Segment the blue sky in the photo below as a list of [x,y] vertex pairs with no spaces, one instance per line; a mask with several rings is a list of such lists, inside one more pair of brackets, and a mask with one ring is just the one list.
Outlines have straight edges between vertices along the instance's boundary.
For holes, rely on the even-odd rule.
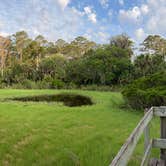
[[141,42],[147,35],[152,34],[159,34],[165,37],[166,29],[166,0],[4,0],[0,0],[0,35],[6,36],[14,33],[17,31],[23,30],[27,31],[30,37],[34,37],[41,34],[49,40],[51,41],[55,41],[60,38],[70,41],[74,38],[81,35],[86,37],[91,40],[95,41],[99,43],[107,43],[110,37],[122,33],[126,33],[137,43]]

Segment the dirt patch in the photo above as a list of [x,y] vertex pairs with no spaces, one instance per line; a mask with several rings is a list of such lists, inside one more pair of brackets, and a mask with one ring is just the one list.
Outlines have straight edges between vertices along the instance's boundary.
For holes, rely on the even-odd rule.
[[55,95],[43,95],[33,96],[21,97],[17,97],[10,99],[12,100],[26,102],[63,102],[64,104],[65,105],[71,107],[81,106],[86,105],[92,105],[93,103],[90,97],[74,94],[59,94]]

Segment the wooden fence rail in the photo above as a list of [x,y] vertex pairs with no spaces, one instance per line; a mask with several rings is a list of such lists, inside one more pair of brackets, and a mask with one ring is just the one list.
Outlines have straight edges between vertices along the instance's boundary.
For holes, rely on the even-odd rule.
[[[142,134],[144,133],[144,155],[141,164],[141,166],[147,166],[149,162],[149,159],[152,147],[153,148],[160,148],[161,150],[160,157],[163,162],[164,160],[165,166],[166,164],[166,106],[161,106],[163,107],[153,107],[147,111],[146,111],[144,116],[140,121],[136,128],[134,130],[121,148],[117,155],[115,157],[112,162],[109,166],[126,166],[131,157],[132,154]],[[150,138],[149,125],[154,115],[157,116],[159,116],[161,120],[161,138],[159,139],[152,139]]]

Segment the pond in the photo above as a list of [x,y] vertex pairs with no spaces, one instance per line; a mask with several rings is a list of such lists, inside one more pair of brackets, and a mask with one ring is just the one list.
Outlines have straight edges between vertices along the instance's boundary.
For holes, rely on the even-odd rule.
[[54,95],[43,95],[33,96],[19,97],[11,98],[10,100],[26,102],[63,102],[64,104],[65,105],[71,107],[81,106],[86,105],[92,105],[93,103],[90,97],[76,94],[56,94]]

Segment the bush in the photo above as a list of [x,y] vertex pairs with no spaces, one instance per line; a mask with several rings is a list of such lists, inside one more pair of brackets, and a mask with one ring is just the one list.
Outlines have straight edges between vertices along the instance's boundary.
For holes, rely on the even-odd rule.
[[79,88],[78,85],[74,84],[76,83],[71,82],[69,84],[68,82],[65,86],[65,89],[78,89]]
[[60,89],[64,87],[65,85],[66,84],[62,81],[58,79],[54,79],[56,80],[53,80],[51,84],[51,88],[56,89]]
[[29,80],[22,80],[22,82],[13,84],[9,87],[11,88],[16,89],[38,89],[36,82]]
[[133,108],[138,109],[149,108],[152,106],[159,106],[166,105],[166,73],[165,71],[163,72],[157,73],[147,77],[144,77],[134,81],[134,82],[127,86],[126,86],[122,92],[122,93],[130,106]]
[[26,89],[38,89],[38,88],[36,84],[36,82],[29,80],[25,80],[22,82],[22,86]]
[[48,82],[44,80],[42,81],[40,81],[36,82],[38,89],[50,89],[51,85],[50,82]]
[[10,88],[15,89],[24,89],[24,88],[23,84],[19,83],[15,83],[14,85],[13,83],[11,87],[10,85]]

